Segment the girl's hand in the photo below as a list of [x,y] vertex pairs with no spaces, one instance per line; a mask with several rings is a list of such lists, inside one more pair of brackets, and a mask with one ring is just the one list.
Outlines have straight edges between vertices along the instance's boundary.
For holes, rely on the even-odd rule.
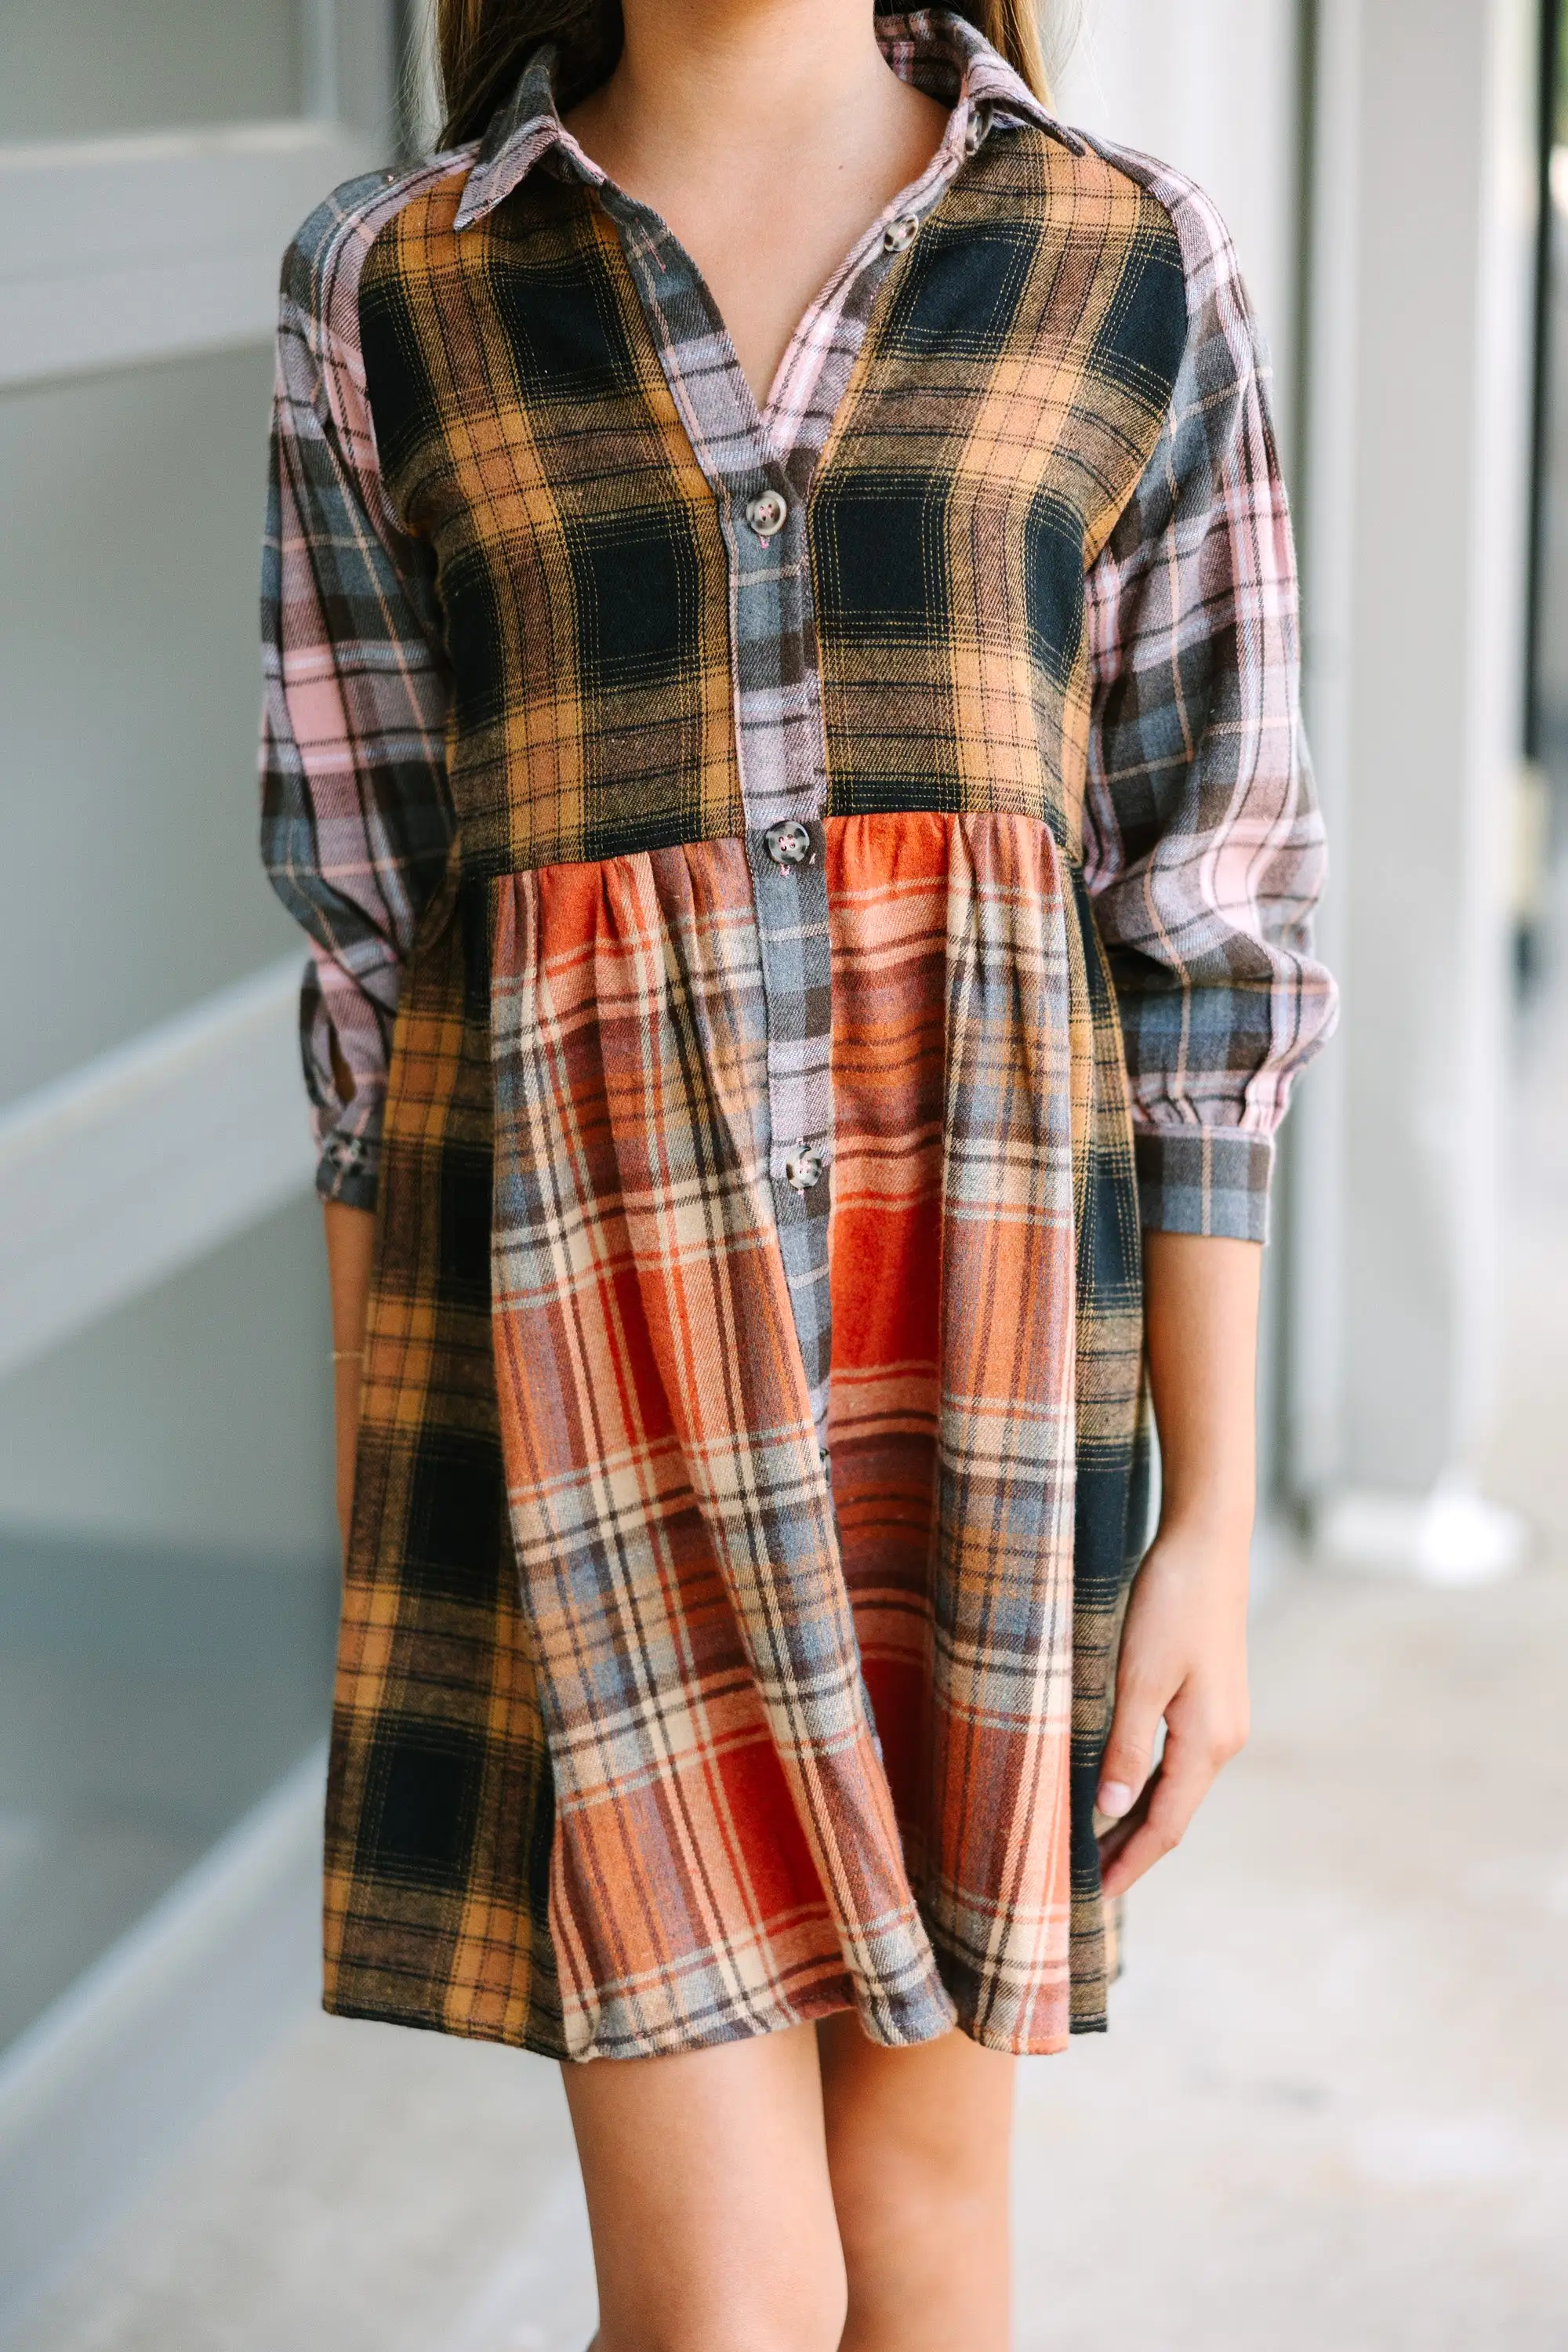
[[[1249,1549],[1254,1505],[1256,1347],[1262,1250],[1252,1243],[1153,1231],[1145,1234],[1146,1343],[1151,1388],[1162,1448],[1161,1530],[1133,1585],[1120,1654],[1114,1715],[1100,1780],[1099,1807],[1115,1824],[1101,1840],[1104,1892],[1118,1895],[1178,1843],[1220,1769],[1244,1745],[1248,1727],[1246,1651]],[[1150,1780],[1154,1742],[1163,1718],[1167,1735],[1160,1770]]]
[[[1248,1733],[1247,1656],[1247,1547],[1245,1540],[1174,1528],[1161,1533],[1134,1584],[1121,1650],[1114,1717],[1101,1770],[1099,1808],[1120,1823],[1102,1841],[1106,1895],[1119,1895],[1178,1843],[1221,1768],[1241,1750]],[[1161,1718],[1167,1733],[1160,1770],[1142,1802]]]

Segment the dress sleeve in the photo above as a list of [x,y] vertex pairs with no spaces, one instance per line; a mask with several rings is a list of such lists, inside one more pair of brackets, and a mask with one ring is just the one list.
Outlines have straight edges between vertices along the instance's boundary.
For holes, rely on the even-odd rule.
[[1119,995],[1145,1227],[1263,1241],[1275,1138],[1295,1075],[1330,1033],[1335,1013],[1334,982],[1311,953],[1310,920],[1325,872],[1323,832],[1300,717],[1298,588],[1291,530],[1266,393],[1267,368],[1228,236],[1194,190],[1174,212],[1186,265],[1189,318],[1187,341],[1160,442],[1131,502],[1089,577],[1088,620],[1095,698],[1085,824],[1085,875]]
[[[453,828],[443,751],[448,688],[427,549],[400,531],[383,488],[358,346],[356,270],[349,277],[353,219],[333,198],[301,233],[285,259],[279,330],[263,577],[262,854],[273,887],[310,937],[311,955],[300,997],[303,1059],[320,1153],[318,1189],[325,1199],[363,1208],[374,1205],[387,1065],[400,981],[420,915],[444,874]],[[333,1058],[353,1084],[341,1089]]]

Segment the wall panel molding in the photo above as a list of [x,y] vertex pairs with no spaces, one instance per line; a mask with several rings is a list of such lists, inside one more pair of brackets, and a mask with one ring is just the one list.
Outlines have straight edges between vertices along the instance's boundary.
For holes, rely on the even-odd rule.
[[279,259],[293,231],[331,187],[382,161],[377,142],[342,122],[303,119],[97,140],[0,146],[0,214],[6,225],[0,248],[0,388],[223,349],[270,338],[275,324]]
[[305,1110],[295,1027],[300,961],[291,955],[16,1102],[0,1115],[0,1374],[17,1369],[311,1188],[314,1160]]
[[25,2311],[226,2089],[237,2082],[277,2036],[319,2003],[321,1852],[325,1751],[311,1753],[0,2058],[0,2336],[7,2336]]

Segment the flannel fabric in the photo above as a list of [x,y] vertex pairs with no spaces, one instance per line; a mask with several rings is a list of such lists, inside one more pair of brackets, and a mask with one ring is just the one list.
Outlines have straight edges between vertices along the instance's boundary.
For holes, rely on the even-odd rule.
[[[889,58],[952,110],[940,153],[866,234],[802,321],[760,414],[700,276],[658,218],[608,184],[558,123],[542,55],[479,147],[341,192],[303,230],[285,266],[268,583],[267,856],[317,951],[304,1022],[328,1197],[378,1205],[377,1244],[329,1806],[328,2003],[583,2057],[674,2050],[853,2005],[879,2040],[908,2042],[959,2022],[994,2047],[1045,2050],[1103,2021],[1108,1955],[1091,1809],[1121,1613],[1145,1530],[1138,1222],[1260,1235],[1273,1126],[1332,1004],[1305,939],[1321,848],[1296,712],[1290,545],[1250,320],[1224,231],[1187,184],[1058,126],[971,28],[936,12],[880,23]],[[333,1039],[356,1090],[335,1094]]]
[[1107,146],[1100,152],[1136,177],[1168,212],[1180,241],[1192,323],[1157,448],[1087,585],[1086,616],[1095,699],[1084,832],[1085,872],[1118,988],[1129,1070],[1144,1223],[1177,1231],[1263,1238],[1275,1136],[1296,1069],[1327,1033],[1334,1010],[1331,983],[1310,958],[1310,917],[1322,884],[1321,829],[1301,727],[1296,564],[1253,319],[1225,226],[1200,190],[1148,159]]

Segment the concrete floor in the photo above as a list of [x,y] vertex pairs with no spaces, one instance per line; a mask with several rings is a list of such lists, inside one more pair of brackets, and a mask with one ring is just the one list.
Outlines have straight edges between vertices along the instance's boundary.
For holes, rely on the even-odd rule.
[[[1531,1024],[1517,1143],[1510,1381],[1490,1483],[1527,1512],[1538,1536],[1530,1568],[1509,1583],[1458,1593],[1300,1572],[1273,1592],[1257,1624],[1257,1734],[1179,1853],[1137,1893],[1110,2036],[1025,2068],[1019,2144],[1018,2352],[1568,2352],[1568,1747],[1562,1731],[1568,1641],[1568,1465],[1560,1433],[1568,1369],[1568,1006]],[[36,2315],[17,2352],[582,2352],[594,2314],[584,2227],[557,2075],[546,2063],[412,2033],[313,2018],[256,2072]]]

